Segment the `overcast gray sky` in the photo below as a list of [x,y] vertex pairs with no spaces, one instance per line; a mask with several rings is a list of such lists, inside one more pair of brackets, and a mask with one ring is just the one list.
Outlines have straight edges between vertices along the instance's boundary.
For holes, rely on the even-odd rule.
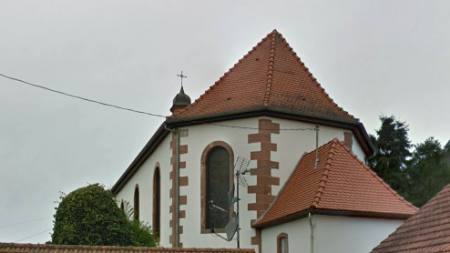
[[[168,115],[172,100],[179,89],[179,80],[176,76],[182,69],[188,77],[185,81],[185,90],[194,100],[216,81],[259,41],[275,28],[282,34],[332,98],[347,111],[361,119],[370,134],[379,126],[379,114],[394,115],[409,124],[412,143],[423,142],[428,136],[434,136],[444,144],[450,139],[450,115],[447,111],[450,91],[450,1],[383,0],[369,1],[356,0],[304,1],[230,1],[125,1],[107,0],[41,1],[0,0],[0,73],[89,98],[149,112]],[[84,102],[34,88],[0,77],[0,242],[44,242],[50,239],[54,210],[60,191],[67,193],[86,184],[99,182],[109,187],[113,185],[161,123],[162,119],[126,112]]]

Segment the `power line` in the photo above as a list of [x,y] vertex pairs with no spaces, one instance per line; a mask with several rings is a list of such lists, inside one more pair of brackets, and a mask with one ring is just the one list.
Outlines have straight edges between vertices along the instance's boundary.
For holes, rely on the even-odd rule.
[[156,114],[150,113],[142,111],[132,109],[115,105],[90,99],[76,95],[71,94],[60,91],[43,86],[27,82],[20,79],[8,76],[0,73],[0,76],[9,79],[26,84],[31,86],[49,91],[60,94],[66,96],[82,100],[93,103],[99,104],[104,106],[111,107],[118,109],[125,110],[137,113],[148,115],[150,116],[161,117],[165,118],[167,116]]
[[18,225],[27,223],[40,220],[46,219],[52,216],[46,216],[48,217],[43,217],[30,220],[20,222],[9,224],[4,225],[0,226],[0,230],[2,228]]
[[30,236],[23,238],[14,242],[15,243],[31,238],[46,232],[51,230],[52,229],[49,229],[45,230],[36,234],[34,234]]
[[[33,87],[42,89],[62,95],[73,98],[105,106],[110,107],[117,109],[123,110],[155,117],[166,118],[166,116],[162,115],[133,109],[116,105],[98,101],[76,95],[71,94],[50,88],[40,85],[31,83],[20,79],[5,75],[0,73],[0,76],[15,81],[20,82]],[[184,120],[187,122],[198,124],[203,124],[215,126],[219,127],[223,127],[239,129],[260,130],[269,130],[292,131],[315,131],[317,128],[293,128],[269,129],[255,127],[251,127],[232,125],[221,124],[213,123],[209,123],[204,121]]]

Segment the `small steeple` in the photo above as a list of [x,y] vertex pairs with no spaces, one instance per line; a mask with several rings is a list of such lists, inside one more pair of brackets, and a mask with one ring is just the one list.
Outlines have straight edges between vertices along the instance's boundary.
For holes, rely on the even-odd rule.
[[186,93],[185,95],[184,89],[182,84],[182,80],[183,78],[187,78],[187,76],[184,76],[182,71],[181,70],[181,75],[176,75],[179,76],[181,79],[181,87],[180,91],[175,97],[173,100],[173,104],[170,110],[173,114],[183,109],[189,105],[191,104],[191,100],[189,96]]

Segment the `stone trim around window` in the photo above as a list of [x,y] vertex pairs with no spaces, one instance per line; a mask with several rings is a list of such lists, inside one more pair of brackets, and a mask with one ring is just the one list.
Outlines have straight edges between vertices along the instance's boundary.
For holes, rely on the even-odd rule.
[[[280,233],[277,237],[277,253],[287,253],[289,252],[289,248],[288,235],[287,233]],[[284,252],[282,252],[281,241],[282,238],[285,238],[286,243],[285,247],[286,245],[286,251]]]
[[[207,210],[208,206],[206,202],[206,194],[207,188],[206,190],[207,185],[206,178],[207,174],[206,161],[208,154],[212,149],[219,146],[224,148],[228,151],[229,155],[230,177],[230,189],[233,185],[234,179],[234,167],[233,169],[234,163],[234,154],[232,149],[230,145],[223,141],[214,141],[206,146],[202,153],[201,158],[201,217],[201,234],[210,234],[211,230],[208,228],[206,228],[206,218]],[[215,229],[215,232],[220,233],[225,233],[225,228],[221,229]],[[230,217],[233,210],[233,207],[230,211]]]

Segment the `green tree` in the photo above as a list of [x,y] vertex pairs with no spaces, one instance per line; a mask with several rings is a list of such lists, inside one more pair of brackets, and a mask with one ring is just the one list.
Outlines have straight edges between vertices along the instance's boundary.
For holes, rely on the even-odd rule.
[[420,207],[424,204],[442,189],[446,185],[450,182],[450,166],[445,160],[444,155],[448,154],[449,145],[442,149],[440,142],[432,137],[431,137],[416,146],[408,172],[410,183],[410,192],[408,198],[413,204]]
[[76,190],[65,196],[61,196],[61,201],[56,211],[52,239],[52,244],[81,245],[105,245],[128,246],[156,246],[156,241],[151,232],[151,228],[145,223],[131,219],[129,213],[133,214],[133,210],[125,212],[119,208],[113,195],[109,190],[105,190],[101,185],[93,184]]
[[404,196],[408,194],[408,182],[407,171],[409,160],[411,156],[410,149],[412,146],[408,136],[408,125],[404,122],[396,120],[394,116],[380,116],[381,125],[380,129],[376,130],[376,136],[370,134],[370,138],[374,145],[376,150],[374,155],[368,159],[368,166],[375,172],[388,184],[395,190]]
[[76,190],[65,196],[61,196],[61,202],[56,210],[52,240],[52,244],[83,245],[119,245],[124,246],[133,245],[132,240],[132,229],[124,214],[115,203],[113,194],[97,184],[93,184]]

